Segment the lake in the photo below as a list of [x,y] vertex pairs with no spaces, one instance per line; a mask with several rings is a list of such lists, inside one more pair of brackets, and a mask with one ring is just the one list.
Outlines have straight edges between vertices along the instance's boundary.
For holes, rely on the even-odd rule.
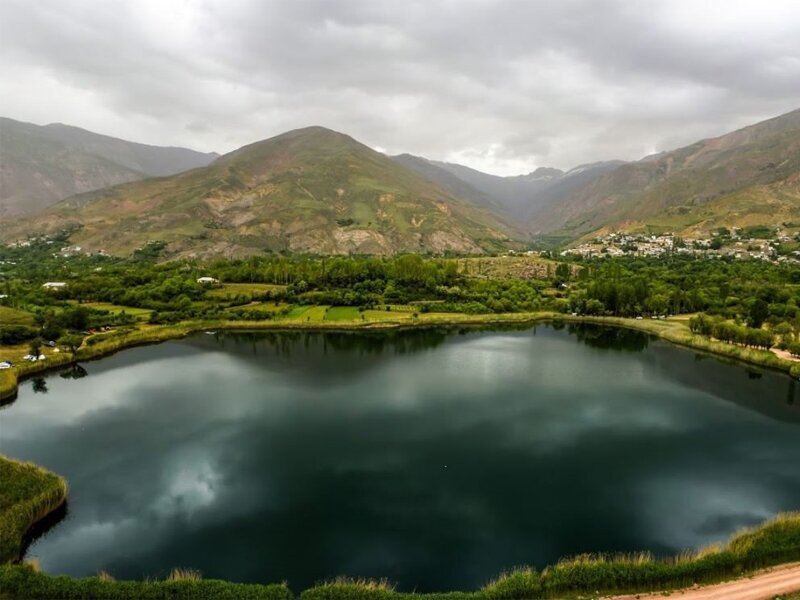
[[104,569],[119,579],[163,576],[173,567],[197,568],[208,578],[266,582],[288,581],[295,592],[336,575],[387,577],[405,590],[475,589],[505,569],[528,563],[541,567],[565,555],[588,552],[649,550],[661,555],[726,539],[735,531],[785,510],[800,509],[800,400],[796,382],[785,375],[726,362],[627,330],[584,325],[495,331],[354,333],[275,332],[198,334],[184,340],[133,349],[22,384],[16,401],[0,410],[0,453],[38,463],[65,476],[71,485],[67,510],[29,546],[27,557],[37,557],[46,572],[88,576]]

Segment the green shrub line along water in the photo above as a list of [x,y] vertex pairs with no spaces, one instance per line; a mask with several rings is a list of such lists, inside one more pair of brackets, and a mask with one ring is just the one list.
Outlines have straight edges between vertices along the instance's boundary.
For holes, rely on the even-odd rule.
[[395,591],[388,582],[339,579],[312,587],[295,596],[286,584],[244,584],[194,578],[162,581],[115,581],[107,576],[80,578],[45,575],[28,564],[0,566],[0,591],[18,599],[63,598],[104,598],[108,599],[159,598],[212,598],[289,600],[296,597],[305,600],[411,600],[416,599],[443,600],[524,599],[576,597],[582,594],[630,593],[672,589],[717,582],[767,567],[800,559],[800,513],[781,514],[755,528],[735,535],[726,545],[659,560],[646,553],[624,556],[582,556],[563,560],[538,572],[532,568],[522,568],[503,574],[477,591],[422,594]]

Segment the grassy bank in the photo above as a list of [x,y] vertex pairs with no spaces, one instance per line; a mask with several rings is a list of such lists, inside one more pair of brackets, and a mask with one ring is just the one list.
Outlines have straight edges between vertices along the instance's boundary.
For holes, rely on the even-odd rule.
[[17,388],[17,373],[16,369],[7,369],[0,371],[0,401],[15,397]]
[[614,317],[575,317],[562,315],[557,318],[567,322],[587,322],[627,328],[646,332],[676,344],[697,350],[767,368],[791,372],[793,367],[800,365],[797,361],[783,359],[770,351],[746,347],[717,340],[698,334],[693,333],[688,326],[688,316],[662,320],[635,319]]
[[253,321],[217,320],[189,321],[166,325],[138,324],[132,329],[94,335],[87,340],[74,357],[66,352],[48,354],[47,361],[31,363],[18,360],[28,350],[26,345],[16,348],[0,347],[11,358],[17,360],[15,368],[0,371],[0,401],[16,395],[18,381],[30,376],[80,360],[96,359],[126,348],[177,339],[202,330],[381,330],[427,327],[493,326],[491,325],[522,324],[551,321],[594,323],[643,331],[679,345],[764,367],[790,372],[794,375],[800,375],[800,363],[780,358],[770,351],[754,349],[715,340],[702,335],[692,333],[688,326],[688,316],[662,320],[577,316],[552,312],[481,314],[447,313],[417,313],[410,307],[399,307],[394,310],[372,310],[359,313],[346,307],[304,306],[290,317]]
[[0,563],[15,560],[19,558],[23,536],[34,524],[63,504],[67,494],[67,485],[64,479],[33,464],[16,461],[0,455]]
[[[27,344],[16,347],[0,347],[4,357],[16,360],[14,368],[0,371],[0,400],[12,397],[16,394],[17,386],[19,380],[79,361],[97,359],[127,348],[182,338],[193,333],[209,330],[295,330],[334,331],[366,330],[370,331],[425,327],[483,326],[530,323],[552,319],[557,313],[515,313],[484,315],[472,315],[456,313],[431,313],[419,314],[407,309],[388,311],[368,311],[364,318],[341,318],[335,307],[301,307],[305,310],[290,318],[253,321],[219,320],[198,320],[165,325],[141,324],[132,329],[99,334],[89,337],[74,356],[66,352],[55,353],[46,349],[47,361],[25,362],[20,359],[27,351]],[[313,320],[307,314],[312,311],[319,313]]]
[[[736,534],[726,545],[708,548],[692,554],[685,553],[668,559],[656,559],[647,554],[616,557],[584,556],[562,561],[539,572],[532,568],[522,568],[501,576],[477,591],[423,594],[397,592],[386,582],[362,581],[340,579],[305,590],[298,596],[303,600],[473,600],[595,597],[599,595],[677,589],[695,584],[714,583],[745,574],[758,569],[800,559],[800,513],[781,515],[751,530]],[[232,598],[290,599],[295,597],[285,585],[236,584],[213,580],[204,581],[195,577],[175,577],[166,581],[114,581],[107,575],[80,579],[42,574],[28,565],[0,566],[0,590],[14,598]]]

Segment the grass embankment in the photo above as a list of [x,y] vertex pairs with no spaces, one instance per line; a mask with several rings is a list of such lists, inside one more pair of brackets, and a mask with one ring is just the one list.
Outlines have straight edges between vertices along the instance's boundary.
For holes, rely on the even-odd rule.
[[296,306],[287,315],[265,320],[250,321],[226,320],[198,320],[166,325],[137,324],[132,330],[121,329],[107,333],[100,333],[89,337],[73,358],[68,352],[57,353],[49,349],[42,350],[48,357],[46,361],[30,363],[20,360],[27,351],[25,344],[15,347],[0,347],[0,360],[9,359],[16,361],[15,368],[0,371],[0,401],[12,397],[16,394],[18,380],[54,368],[70,364],[76,360],[88,360],[105,356],[126,348],[180,338],[197,331],[225,329],[232,330],[368,330],[414,328],[419,327],[484,326],[555,321],[601,324],[640,330],[680,345],[760,366],[800,374],[800,363],[784,359],[769,351],[745,347],[715,340],[702,335],[692,333],[688,326],[688,315],[663,320],[578,316],[552,312],[481,314],[447,313],[418,313],[413,305],[397,305],[388,310],[373,309],[361,312],[351,307],[315,306]]
[[[708,548],[693,554],[685,553],[669,559],[658,560],[647,554],[614,557],[584,556],[562,561],[539,572],[532,568],[519,569],[499,577],[478,591],[425,594],[396,592],[387,582],[337,580],[305,590],[298,598],[305,600],[473,600],[595,597],[599,595],[670,590],[702,583],[715,583],[762,568],[800,559],[800,513],[781,515],[754,529],[737,534],[725,545]],[[295,597],[285,584],[268,586],[197,580],[194,576],[182,581],[116,582],[106,575],[80,579],[42,574],[27,565],[0,567],[0,590],[16,598],[246,598],[289,599]]]
[[693,333],[688,326],[689,315],[682,315],[665,320],[645,319],[640,320],[627,318],[611,317],[582,317],[560,316],[560,320],[595,323],[622,327],[644,331],[676,344],[760,366],[789,372],[800,363],[781,358],[771,351],[747,347],[713,339],[703,335]]
[[18,381],[30,376],[70,364],[76,361],[99,358],[126,348],[177,339],[198,331],[217,330],[372,330],[426,327],[482,325],[535,322],[554,318],[556,313],[517,313],[482,315],[472,315],[456,313],[416,313],[413,307],[407,306],[392,307],[392,310],[368,310],[361,313],[349,307],[311,306],[298,306],[284,317],[258,321],[218,320],[197,320],[165,325],[138,324],[130,330],[121,328],[111,332],[96,334],[87,338],[74,357],[68,351],[45,348],[41,350],[47,357],[45,361],[27,362],[21,359],[28,351],[28,345],[0,346],[0,360],[11,360],[15,362],[14,368],[0,371],[0,401],[16,395]]
[[65,480],[59,476],[33,464],[16,461],[0,455],[0,563],[19,559],[23,536],[34,524],[62,505],[67,495],[67,485]]

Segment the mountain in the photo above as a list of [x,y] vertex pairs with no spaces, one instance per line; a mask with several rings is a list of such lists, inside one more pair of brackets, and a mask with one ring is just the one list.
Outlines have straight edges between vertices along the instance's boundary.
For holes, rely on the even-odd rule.
[[158,147],[130,142],[90,132],[79,128],[61,124],[41,126],[0,117],[0,215],[17,215],[31,213],[54,204],[67,196],[154,176],[165,176],[209,164],[218,156],[175,147]]
[[502,213],[503,207],[500,201],[489,194],[457,176],[433,161],[409,154],[403,154],[390,157],[395,161],[448,191],[455,196],[465,199],[475,206]]
[[620,161],[608,161],[579,166],[567,172],[553,168],[541,167],[526,175],[504,177],[485,173],[459,164],[433,161],[423,158],[404,154],[392,157],[397,161],[476,205],[493,211],[513,221],[529,222],[531,214],[561,200],[593,179],[612,171],[624,163]]
[[53,232],[67,228],[76,228],[70,239],[85,248],[125,255],[153,240],[166,241],[166,256],[240,256],[272,250],[319,253],[349,253],[444,252],[475,253],[508,247],[515,232],[491,215],[346,135],[320,127],[308,127],[252,144],[219,158],[210,165],[168,177],[139,181],[71,197],[26,222],[4,224],[0,236],[7,241],[36,232]]
[[622,229],[627,230],[674,231],[684,235],[702,234],[722,226],[786,225],[800,227],[800,109],[715,138],[700,141],[684,148],[647,157],[639,161],[622,165],[610,172],[589,181],[560,200],[530,214],[530,229],[536,232],[559,232],[573,238],[599,230]]

